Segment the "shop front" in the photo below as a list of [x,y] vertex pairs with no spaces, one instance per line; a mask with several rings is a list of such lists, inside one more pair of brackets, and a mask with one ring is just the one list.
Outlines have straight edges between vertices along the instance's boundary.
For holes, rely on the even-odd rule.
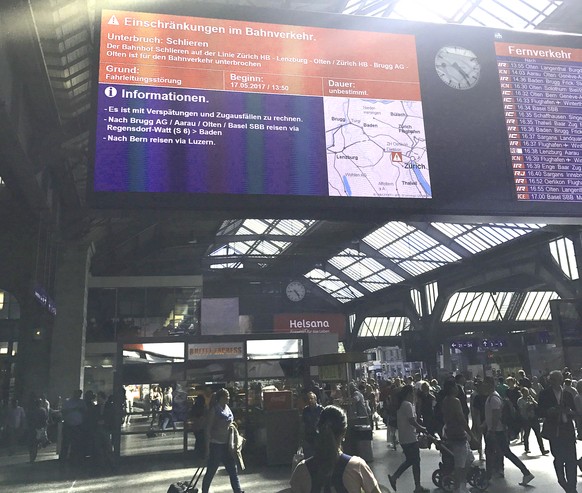
[[114,392],[117,404],[119,431],[116,441],[116,450],[121,456],[133,455],[199,452],[200,427],[204,425],[193,403],[204,403],[207,409],[213,392],[223,387],[229,389],[231,407],[240,430],[247,440],[246,454],[264,454],[269,464],[290,463],[298,444],[299,424],[298,396],[309,379],[309,368],[304,362],[309,355],[307,336],[302,334],[284,334],[280,335],[250,334],[249,335],[207,336],[126,340],[118,344],[118,360]]

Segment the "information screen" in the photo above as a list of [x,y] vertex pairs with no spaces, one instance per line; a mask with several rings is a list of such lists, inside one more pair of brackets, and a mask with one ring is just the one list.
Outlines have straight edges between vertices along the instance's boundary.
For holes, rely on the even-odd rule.
[[100,11],[98,70],[94,88],[94,118],[88,200],[94,207],[125,208],[173,208],[217,213],[217,217],[273,217],[351,220],[417,219],[576,223],[582,211],[582,36],[399,21],[367,17],[183,2],[161,2],[157,12],[132,11],[120,6]]
[[110,10],[102,10],[94,171],[94,192],[124,192],[279,195],[329,197],[338,196],[428,199],[432,196],[415,38],[412,34],[396,34]]
[[495,46],[506,121],[517,201],[582,202],[582,49],[506,43],[497,42]]

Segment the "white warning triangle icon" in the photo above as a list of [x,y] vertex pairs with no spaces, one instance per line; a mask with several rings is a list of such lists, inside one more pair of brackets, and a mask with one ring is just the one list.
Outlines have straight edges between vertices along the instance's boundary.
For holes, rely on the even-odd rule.
[[108,22],[109,25],[119,25],[119,21],[117,19],[115,15],[113,15]]

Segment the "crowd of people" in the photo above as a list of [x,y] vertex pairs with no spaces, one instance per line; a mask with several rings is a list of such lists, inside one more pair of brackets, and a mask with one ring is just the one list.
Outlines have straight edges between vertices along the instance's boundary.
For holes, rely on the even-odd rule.
[[[409,467],[412,471],[416,493],[429,491],[420,482],[420,448],[444,443],[454,459],[454,493],[467,493],[467,472],[476,459],[474,452],[485,465],[486,476],[489,481],[504,477],[505,458],[522,473],[521,485],[527,485],[536,478],[512,449],[522,444],[524,454],[531,454],[530,435],[533,430],[540,453],[530,458],[552,454],[557,483],[567,493],[576,493],[577,467],[582,470],[582,459],[577,459],[576,440],[582,438],[582,372],[579,381],[575,380],[567,367],[530,378],[522,369],[515,374],[478,377],[468,382],[462,374],[451,375],[440,384],[436,379],[424,380],[420,374],[377,381],[372,379],[351,383],[343,388],[335,387],[331,393],[323,393],[323,399],[335,394],[346,413],[346,423],[361,422],[361,418],[367,418],[370,427],[377,427],[379,418],[385,423],[387,431],[387,446],[396,451],[399,444],[404,454],[404,461],[387,479],[395,492],[398,480]],[[331,406],[320,405],[316,391],[307,393],[308,402],[302,414],[304,454],[316,464],[322,463],[322,417]],[[314,475],[307,460],[304,468],[297,468],[291,481],[293,492],[312,491],[297,485],[306,483],[306,477],[311,473],[311,481],[321,481],[320,475]],[[360,486],[352,490],[347,485],[349,481],[344,473],[346,491],[375,491],[375,479],[370,479],[366,470],[364,475],[358,479]],[[336,468],[345,469],[340,450],[336,455]],[[328,439],[328,451],[335,448]]]
[[[532,430],[540,452],[530,458],[552,454],[557,483],[566,493],[576,493],[577,469],[582,469],[582,459],[577,458],[576,441],[582,438],[582,374],[573,376],[567,367],[530,378],[523,369],[514,374],[479,377],[467,382],[462,374],[452,375],[442,381],[423,379],[420,374],[383,380],[368,379],[320,388],[314,381],[301,395],[302,441],[304,458],[294,470],[291,480],[292,493],[311,492],[315,488],[343,485],[341,491],[373,493],[380,492],[378,482],[365,461],[350,444],[350,428],[365,426],[378,429],[381,422],[387,427],[386,442],[390,450],[403,449],[404,461],[386,478],[395,492],[399,478],[410,468],[417,493],[430,491],[421,483],[421,449],[445,444],[454,461],[454,493],[467,493],[467,474],[477,457],[483,462],[488,480],[504,477],[506,459],[522,472],[522,486],[534,481],[534,476],[514,451],[521,443],[524,454],[531,454]],[[28,446],[31,462],[35,460],[38,449],[55,440],[55,423],[63,424],[59,458],[64,463],[79,464],[89,457],[103,467],[115,468],[111,440],[119,415],[125,423],[126,395],[120,395],[117,401],[123,408],[116,413],[113,395],[76,390],[53,410],[45,396],[31,396],[23,408],[15,398],[3,411],[1,418],[4,439],[10,454],[23,439]],[[188,430],[193,432],[196,440],[196,453],[205,460],[207,469],[202,484],[203,493],[208,492],[219,465],[225,465],[234,493],[242,493],[238,472],[244,465],[240,452],[231,442],[231,436],[238,436],[233,413],[229,406],[230,392],[223,388],[210,395],[198,394],[183,419]],[[153,385],[149,393],[151,424],[162,430],[174,425],[173,409],[180,406],[178,392]]]
[[76,390],[64,401],[59,400],[53,409],[44,395],[39,396],[31,395],[23,408],[16,398],[12,399],[8,407],[3,410],[2,423],[3,435],[8,447],[9,456],[13,454],[20,443],[27,443],[30,462],[35,462],[39,448],[43,448],[59,440],[59,426],[60,428],[59,458],[62,464],[69,463],[77,466],[87,458],[93,459],[97,465],[114,469],[115,465],[112,452],[111,435],[115,427],[113,403],[113,399],[102,392],[95,393],[88,391],[83,395],[82,390]]

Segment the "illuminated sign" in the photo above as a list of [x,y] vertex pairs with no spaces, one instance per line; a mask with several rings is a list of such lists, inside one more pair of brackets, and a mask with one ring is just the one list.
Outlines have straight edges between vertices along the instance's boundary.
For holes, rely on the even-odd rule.
[[57,311],[56,309],[56,305],[54,301],[48,294],[44,288],[37,283],[34,287],[33,294],[35,299],[53,315],[56,315]]
[[243,356],[243,343],[231,342],[233,343],[211,343],[189,344],[188,347],[188,359],[191,360],[218,359],[241,359]]
[[506,123],[517,199],[521,201],[582,202],[582,50],[579,49],[496,42],[497,63],[503,99]]
[[285,217],[343,220],[367,218],[380,221],[398,215],[421,214],[423,218],[461,216],[482,217],[504,216],[510,223],[529,218],[536,222],[569,221],[582,214],[582,87],[582,36],[506,31],[468,26],[444,25],[274,9],[161,2],[156,13],[106,9],[100,12],[99,67],[95,87],[95,131],[92,135],[88,199],[95,207],[165,207],[229,212],[240,217],[255,217],[266,209]]
[[345,335],[346,323],[346,319],[343,314],[327,313],[290,313],[285,314],[278,314],[274,315],[274,332],[299,333],[336,333],[341,340]]
[[431,198],[431,191],[414,35],[359,31],[110,10],[102,10],[94,173],[95,192],[120,192],[246,194],[412,198]]

